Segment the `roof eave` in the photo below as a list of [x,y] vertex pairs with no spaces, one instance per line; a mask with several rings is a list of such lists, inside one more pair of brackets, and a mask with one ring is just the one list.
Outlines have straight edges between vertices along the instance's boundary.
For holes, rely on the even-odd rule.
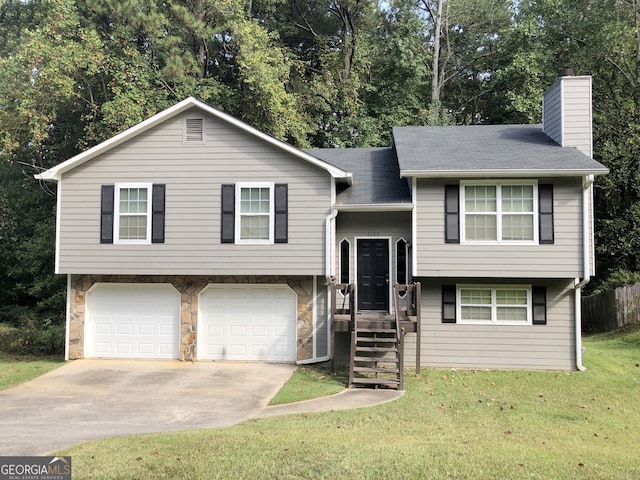
[[512,177],[516,178],[578,176],[591,175],[604,175],[609,173],[609,169],[542,169],[538,170],[532,169],[522,169],[524,170],[512,169],[482,170],[400,170],[400,176],[404,178],[450,178],[454,177],[479,178]]
[[91,159],[117,146],[143,132],[184,111],[193,107],[197,107],[212,115],[249,133],[316,166],[325,170],[334,178],[346,180],[348,184],[352,184],[352,174],[327,163],[288,144],[266,134],[231,116],[216,109],[192,97],[188,98],[170,107],[103,142],[35,176],[35,178],[42,180],[56,182],[61,179],[62,174]]

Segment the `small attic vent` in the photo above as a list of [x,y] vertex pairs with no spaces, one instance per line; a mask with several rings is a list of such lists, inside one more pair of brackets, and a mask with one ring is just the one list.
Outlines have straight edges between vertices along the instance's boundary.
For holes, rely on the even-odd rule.
[[190,143],[202,143],[204,140],[204,122],[203,118],[187,118],[185,124],[185,142]]

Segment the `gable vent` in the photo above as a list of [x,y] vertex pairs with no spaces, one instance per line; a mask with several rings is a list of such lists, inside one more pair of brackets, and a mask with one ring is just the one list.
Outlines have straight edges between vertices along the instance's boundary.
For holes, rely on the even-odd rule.
[[202,118],[187,118],[185,126],[185,142],[196,142],[200,143],[204,141],[204,122]]

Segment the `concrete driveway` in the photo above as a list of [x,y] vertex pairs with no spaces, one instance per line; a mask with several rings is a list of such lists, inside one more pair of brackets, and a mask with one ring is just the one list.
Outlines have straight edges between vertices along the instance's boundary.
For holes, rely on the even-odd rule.
[[15,455],[44,455],[56,450],[85,441],[119,435],[153,432],[162,432],[230,426],[258,415],[295,370],[295,365],[281,364],[156,361],[104,360],[80,360],[68,363],[60,368],[24,384],[0,392],[0,456]]

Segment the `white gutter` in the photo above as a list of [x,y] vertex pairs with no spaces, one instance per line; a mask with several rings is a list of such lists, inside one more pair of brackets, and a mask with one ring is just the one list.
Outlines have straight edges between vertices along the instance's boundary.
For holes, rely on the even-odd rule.
[[591,274],[590,270],[591,250],[590,246],[589,207],[591,203],[590,198],[594,180],[594,175],[586,175],[583,179],[583,207],[582,211],[583,243],[583,279],[581,282],[579,278],[575,278],[575,320],[576,368],[580,371],[585,371],[586,369],[583,364],[581,328],[581,319],[582,315],[581,308],[581,291],[583,287],[589,283]]
[[67,274],[67,287],[66,304],[65,327],[65,355],[64,357],[65,361],[69,361],[69,350],[70,328],[70,317],[71,295],[71,274]]
[[419,276],[417,265],[417,254],[418,250],[417,233],[417,180],[415,177],[411,179],[411,194],[412,202],[414,207],[412,211],[412,224],[411,231],[412,229],[411,250],[412,254],[411,263],[411,276],[415,277]]
[[[332,299],[331,298],[331,283],[332,279],[335,275],[335,262],[333,261],[335,253],[334,241],[335,233],[335,219],[338,215],[338,211],[332,207],[331,212],[326,218],[325,241],[326,245],[325,250],[325,274],[327,281],[327,323],[330,325],[331,320],[330,311]],[[316,347],[316,342],[315,321],[314,323],[314,356],[309,359],[305,359],[296,361],[296,365],[302,365],[327,361],[331,360],[332,350],[331,339],[327,337],[327,355],[322,357],[315,357]],[[332,204],[335,204],[335,183],[332,182]],[[313,310],[316,311],[315,300]],[[314,287],[315,285],[316,277],[314,277]],[[326,332],[330,335],[330,329]]]
[[584,169],[559,169],[490,169],[440,170],[401,170],[399,175],[403,178],[450,178],[454,177],[475,178],[489,178],[500,177],[523,178],[539,177],[584,176],[602,175],[608,173],[608,169],[604,168]]

